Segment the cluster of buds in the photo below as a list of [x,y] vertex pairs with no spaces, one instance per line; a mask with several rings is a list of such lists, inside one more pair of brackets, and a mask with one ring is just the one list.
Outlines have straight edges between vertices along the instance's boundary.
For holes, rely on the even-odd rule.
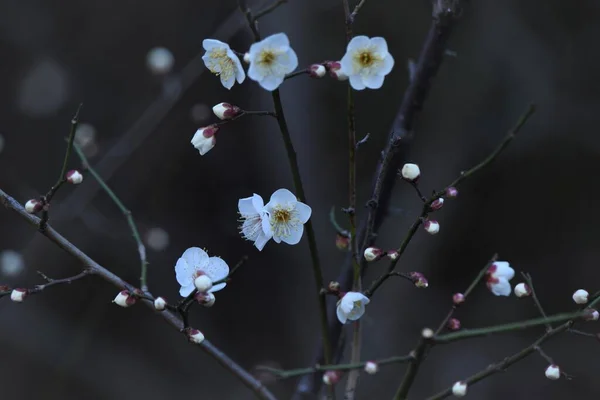
[[411,272],[410,271],[409,276],[412,281],[417,288],[427,288],[428,286],[428,281],[421,272]]
[[223,102],[216,105],[212,108],[213,112],[219,119],[224,120],[228,120],[233,118],[239,115],[243,112],[238,106],[232,105],[228,103]]

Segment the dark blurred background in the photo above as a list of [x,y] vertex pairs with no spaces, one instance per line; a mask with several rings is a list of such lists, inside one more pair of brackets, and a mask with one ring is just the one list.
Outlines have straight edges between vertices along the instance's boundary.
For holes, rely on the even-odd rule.
[[[270,243],[259,253],[237,233],[237,200],[256,192],[267,198],[279,187],[294,189],[284,149],[275,121],[265,118],[244,118],[224,127],[213,150],[201,158],[189,142],[196,129],[216,120],[209,108],[223,100],[251,110],[271,109],[270,95],[249,80],[227,92],[201,63],[203,38],[223,39],[239,52],[247,49],[252,38],[233,0],[209,0],[169,2],[0,0],[0,147],[0,187],[22,202],[47,191],[60,171],[70,120],[80,102],[84,102],[79,137],[92,163],[132,210],[149,248],[150,291],[176,301],[179,287],[172,268],[184,249],[199,245],[233,265],[246,253],[250,258],[211,309],[195,309],[191,320],[210,340],[249,370],[260,363],[288,369],[309,365],[319,333],[313,280],[305,238],[298,246]],[[439,189],[490,152],[532,100],[539,110],[506,152],[487,171],[465,183],[457,200],[449,201],[437,215],[442,229],[436,237],[419,232],[399,265],[402,271],[420,270],[429,278],[430,288],[420,291],[404,281],[389,281],[375,297],[364,317],[364,359],[404,354],[414,346],[422,327],[437,325],[448,309],[452,292],[462,291],[495,251],[519,271],[530,272],[548,314],[574,309],[570,294],[578,288],[598,290],[598,172],[600,91],[600,7],[595,0],[468,1],[449,43],[457,57],[446,57],[418,123],[409,159],[421,165],[423,191]],[[17,305],[5,297],[0,303],[0,387],[4,399],[113,399],[128,396],[158,399],[194,396],[209,399],[250,399],[253,395],[221,367],[143,307],[122,309],[111,304],[117,290],[96,277],[52,289]],[[328,220],[329,208],[346,206],[346,166],[345,85],[328,78],[313,80],[303,75],[282,85],[282,94],[313,215],[326,281],[336,278],[344,255],[334,245],[335,233]],[[408,81],[407,59],[416,58],[430,23],[431,5],[427,0],[371,1],[365,4],[356,22],[355,33],[385,37],[397,64],[381,90],[356,92],[358,135],[372,134],[358,155],[359,204],[368,200],[372,173]],[[50,223],[94,259],[136,285],[139,275],[137,251],[123,216],[91,177],[78,187],[66,187],[54,199]],[[468,390],[475,399],[597,398],[600,391],[596,370],[600,347],[593,338],[564,334],[543,347],[574,380],[550,381],[543,376],[547,361],[536,355]],[[340,59],[344,52],[343,13],[340,0],[293,0],[260,21],[263,34],[286,31],[303,67],[325,59]],[[81,266],[8,210],[0,210],[1,284],[31,287],[40,281],[36,269],[56,278],[76,274]],[[544,329],[471,340],[436,348],[422,368],[411,398],[422,399],[530,344]],[[532,301],[494,297],[482,286],[458,315],[467,328],[537,317]],[[421,207],[410,186],[399,184],[392,203],[399,211],[383,226],[379,244],[384,248],[396,248]],[[397,364],[360,380],[358,398],[391,398],[405,369]],[[158,46],[170,50],[175,63],[169,73],[155,74],[147,67],[147,53]],[[289,380],[271,386],[281,398],[289,398],[295,383]],[[369,265],[367,283],[386,265]],[[596,333],[598,324],[590,323],[581,329]]]

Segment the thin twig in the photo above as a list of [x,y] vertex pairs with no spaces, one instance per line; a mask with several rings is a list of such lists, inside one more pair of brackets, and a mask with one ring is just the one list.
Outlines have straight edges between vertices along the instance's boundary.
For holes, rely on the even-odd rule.
[[[59,247],[78,260],[85,268],[90,269],[93,274],[98,276],[122,290],[127,290],[131,293],[135,292],[136,288],[119,277],[96,262],[52,228],[49,226],[41,233],[47,238]],[[235,376],[245,385],[254,392],[259,399],[276,400],[276,398],[264,385],[207,340],[205,340],[197,345],[204,351],[211,356]],[[0,202],[6,207],[13,210],[22,218],[35,227],[39,225],[39,218],[26,212],[22,205],[2,190],[0,188]],[[166,310],[157,314],[172,326],[180,332],[184,332],[182,322],[173,312]],[[154,305],[152,301],[143,298],[143,303],[150,308],[154,310]]]
[[290,79],[301,75],[308,74],[311,72],[310,68],[306,68],[304,69],[298,70],[285,75],[284,80]]
[[[535,291],[531,275],[528,273],[521,272],[522,277],[525,279],[526,283],[531,291],[531,295],[535,305],[538,310],[543,317],[547,317],[547,315],[544,310],[542,305],[537,296]],[[546,324],[546,328],[548,332],[549,331],[553,328],[551,324]]]
[[137,246],[138,253],[140,261],[140,268],[141,273],[140,278],[140,285],[143,292],[148,292],[147,277],[147,268],[148,264],[147,257],[146,248],[142,240],[131,211],[127,208],[115,193],[95,170],[90,165],[82,150],[75,144],[73,147],[80,158],[85,169],[90,173],[119,209],[125,217]]
[[332,225],[335,229],[337,233],[341,236],[348,238],[350,237],[350,233],[349,231],[342,228],[337,221],[336,217],[335,216],[335,206],[333,206],[330,211],[329,218]]
[[231,118],[216,122],[211,125],[218,126],[219,126],[227,124],[241,118],[245,116],[269,116],[274,118],[276,117],[275,112],[271,111],[253,111],[241,110],[238,114]]
[[275,0],[273,3],[267,6],[263,9],[258,11],[254,16],[255,21],[264,16],[268,14],[276,9],[281,5],[285,3],[289,0]]
[[424,355],[430,341],[429,338],[421,337],[418,344],[411,354],[414,356],[409,365],[405,373],[400,385],[397,390],[394,396],[394,400],[405,400],[417,374]]

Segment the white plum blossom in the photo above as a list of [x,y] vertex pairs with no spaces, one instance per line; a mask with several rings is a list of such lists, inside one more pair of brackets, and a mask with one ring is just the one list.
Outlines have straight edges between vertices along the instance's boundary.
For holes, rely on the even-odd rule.
[[285,75],[295,70],[298,65],[297,55],[291,47],[287,35],[283,33],[277,33],[266,38],[259,42],[252,44],[248,53],[249,62],[250,64],[248,72],[249,78],[258,82],[260,86],[269,91],[277,89],[284,79]]
[[[191,247],[186,250],[176,263],[175,269],[177,282],[181,285],[180,294],[182,297],[186,297],[192,293],[195,288],[194,283],[198,276],[205,275],[213,282],[221,280],[227,277],[229,273],[229,266],[219,257],[209,257],[205,251],[197,247]],[[223,282],[212,286],[207,292],[215,292],[221,290],[227,285]]]
[[205,39],[203,42],[203,47],[206,51],[202,58],[209,71],[216,75],[220,76],[221,83],[226,89],[231,89],[236,80],[240,85],[245,79],[245,73],[240,61],[236,54],[231,50],[228,44],[214,39]]
[[365,313],[365,307],[370,301],[370,299],[360,292],[347,292],[338,302],[336,312],[339,321],[344,325],[348,320],[353,321],[357,320]]
[[420,176],[420,169],[418,165],[416,164],[411,163],[407,163],[405,164],[404,164],[401,170],[401,174],[403,178],[404,179],[408,181],[416,181]]
[[204,127],[197,130],[193,137],[191,141],[192,145],[199,151],[200,155],[204,155],[213,148],[216,144],[216,134],[219,130],[218,126],[213,125]]
[[[269,202],[265,206],[265,211],[269,218],[270,231],[275,242],[279,243],[282,241],[288,244],[293,245],[299,243],[304,231],[304,225],[310,218],[312,211],[309,206],[299,201],[293,193],[286,189],[279,189],[272,194]],[[269,232],[263,225],[263,231]]]
[[487,272],[487,285],[494,295],[499,296],[509,296],[511,292],[511,286],[509,282],[514,276],[515,272],[511,267],[509,263],[504,261],[495,261],[490,267]]
[[240,232],[245,239],[254,242],[254,246],[261,252],[266,244],[272,237],[272,233],[269,221],[269,216],[267,215],[262,197],[257,194],[253,194],[253,197],[243,198],[238,201],[238,207],[241,218],[242,225],[240,227]]
[[362,90],[366,88],[373,89],[378,89],[382,86],[385,76],[390,73],[394,65],[394,59],[388,51],[386,40],[381,37],[356,36],[348,43],[346,52],[341,61],[341,69],[344,75],[348,76],[352,88],[356,90]]

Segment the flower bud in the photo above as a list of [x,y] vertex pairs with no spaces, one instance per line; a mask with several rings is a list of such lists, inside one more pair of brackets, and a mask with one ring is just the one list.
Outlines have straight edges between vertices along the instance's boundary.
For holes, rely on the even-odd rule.
[[330,76],[335,79],[339,81],[344,81],[348,79],[348,76],[341,71],[341,63],[337,61],[335,62],[328,62],[327,65],[329,69]]
[[466,395],[467,391],[467,383],[462,381],[457,381],[452,387],[452,394],[457,397],[462,397]]
[[417,288],[427,288],[428,286],[428,281],[421,272],[410,272],[409,275],[412,280],[414,284]]
[[211,126],[204,127],[197,130],[193,137],[191,141],[192,145],[199,151],[200,155],[204,155],[214,147],[216,143],[216,134],[220,128],[214,125],[209,125]]
[[331,386],[337,383],[340,379],[342,375],[341,371],[334,370],[336,371],[326,371],[323,375],[323,383],[326,385]]
[[451,318],[448,322],[447,324],[447,328],[452,331],[455,331],[460,329],[461,328],[461,324],[459,320],[455,318]]
[[203,274],[195,278],[194,283],[194,285],[198,291],[198,292],[202,293],[206,292],[211,289],[213,285],[212,281],[208,276]]
[[130,294],[128,290],[123,290],[117,295],[113,301],[113,303],[125,308],[134,305],[136,302],[136,298]]
[[588,308],[584,310],[584,317],[583,315],[584,320],[589,321],[594,321],[598,320],[600,316],[599,312],[595,309]]
[[461,293],[455,293],[453,296],[453,302],[456,306],[457,305],[464,303],[465,299],[465,296]]
[[326,67],[320,64],[312,64],[309,68],[309,75],[314,78],[322,78],[326,73]]
[[432,329],[428,328],[424,328],[421,333],[422,337],[425,339],[429,339],[433,338],[434,334],[434,332]]
[[248,52],[246,52],[243,57],[243,61],[248,64],[249,64],[251,60],[250,55]]
[[386,253],[388,254],[386,254],[389,259],[393,261],[397,260],[399,257],[399,253],[395,250],[391,250]]
[[83,175],[77,170],[71,170],[67,172],[65,177],[66,177],[67,182],[71,183],[72,184],[78,184],[82,183],[83,179]]
[[336,293],[340,291],[340,283],[335,281],[331,281],[328,286],[328,288],[329,292]]
[[550,364],[547,368],[546,367],[545,374],[547,378],[552,380],[556,380],[560,378],[560,367],[554,364]]
[[514,293],[518,298],[530,296],[531,294],[531,290],[527,284],[523,283],[518,283],[514,288]]
[[431,210],[435,211],[441,209],[444,203],[444,198],[437,198],[430,206]]
[[454,198],[458,196],[458,190],[454,187],[450,187],[446,189],[446,197],[450,198]]
[[588,302],[588,298],[589,294],[586,290],[580,289],[576,291],[575,291],[572,297],[575,303],[580,304],[585,304]]
[[194,297],[197,302],[201,305],[208,308],[213,306],[215,304],[216,298],[214,294],[212,293],[205,293],[199,292]]
[[159,311],[163,311],[166,307],[167,302],[166,301],[163,297],[157,297],[154,301],[154,305],[155,309]]
[[408,181],[413,182],[417,181],[420,176],[420,169],[418,165],[416,164],[407,163],[402,167],[401,174],[402,178]]
[[424,224],[424,228],[429,234],[434,235],[438,233],[440,228],[440,226],[438,222],[434,220],[426,220]]
[[368,247],[364,252],[364,257],[367,262],[372,262],[377,260],[382,256],[383,252],[381,249],[374,247]]
[[216,105],[212,108],[213,112],[219,119],[223,120],[227,120],[233,118],[241,113],[241,109],[234,105],[227,103],[223,102]]
[[42,210],[44,204],[40,201],[35,199],[31,199],[27,201],[25,205],[25,209],[28,213],[33,214],[38,212]]
[[379,368],[377,363],[373,361],[367,361],[364,367],[364,371],[369,374],[372,375],[376,374],[378,372]]
[[26,297],[28,293],[28,289],[16,288],[18,289],[14,289],[11,293],[11,300],[15,302],[23,302]]
[[205,338],[203,334],[199,330],[195,329],[189,329],[188,332],[188,338],[192,343],[199,344],[203,342]]
[[350,238],[346,236],[338,234],[337,233],[335,244],[336,242],[336,247],[340,250],[344,250],[348,249],[350,242]]

